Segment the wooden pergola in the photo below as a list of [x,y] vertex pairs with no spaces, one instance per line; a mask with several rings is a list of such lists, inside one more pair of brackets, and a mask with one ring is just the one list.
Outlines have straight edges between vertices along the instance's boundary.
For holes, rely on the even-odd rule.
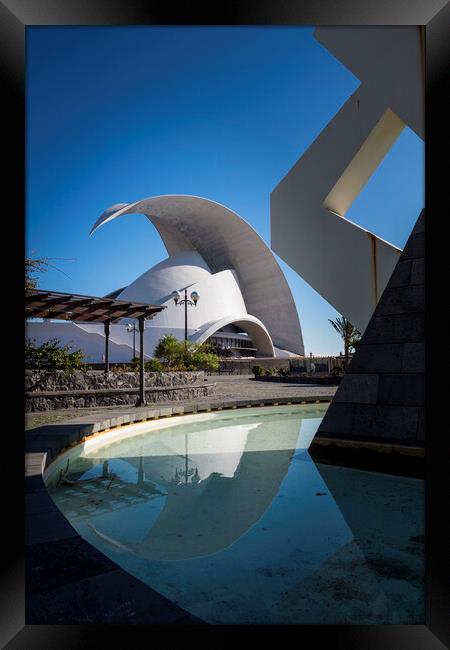
[[145,405],[144,366],[144,322],[151,319],[165,308],[164,306],[133,302],[104,297],[97,297],[36,289],[26,291],[25,302],[25,318],[57,319],[77,322],[104,323],[105,341],[105,372],[109,372],[109,336],[111,323],[116,323],[123,318],[135,318],[139,321],[140,344],[140,377],[138,406]]

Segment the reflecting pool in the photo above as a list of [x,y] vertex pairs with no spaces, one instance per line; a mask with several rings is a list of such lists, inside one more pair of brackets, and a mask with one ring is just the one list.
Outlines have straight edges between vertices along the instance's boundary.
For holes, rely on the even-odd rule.
[[326,405],[284,406],[208,413],[137,425],[93,439],[54,463],[46,479],[50,495],[80,535],[124,569],[205,622],[219,624],[408,624],[424,622],[424,570],[423,566],[424,486],[421,480],[313,463],[307,451],[326,409]]

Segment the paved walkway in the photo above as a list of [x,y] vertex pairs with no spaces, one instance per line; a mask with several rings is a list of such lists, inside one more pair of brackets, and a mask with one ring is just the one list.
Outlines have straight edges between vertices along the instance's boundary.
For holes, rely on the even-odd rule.
[[[338,386],[283,383],[273,382],[263,382],[255,381],[252,375],[235,375],[215,376],[208,376],[208,382],[216,383],[216,390],[214,395],[198,398],[192,401],[173,401],[161,402],[155,405],[149,404],[149,407],[171,406],[200,404],[220,400],[241,400],[291,398],[301,398],[307,399],[325,397],[332,398]],[[66,421],[83,416],[95,415],[101,412],[110,415],[119,415],[125,411],[129,412],[134,410],[128,405],[123,406],[82,408],[58,410],[42,412],[34,412],[26,415],[26,430],[48,424]]]

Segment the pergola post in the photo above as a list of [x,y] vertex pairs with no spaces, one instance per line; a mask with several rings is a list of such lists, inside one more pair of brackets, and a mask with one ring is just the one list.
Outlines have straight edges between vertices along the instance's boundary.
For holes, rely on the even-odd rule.
[[105,344],[105,373],[106,375],[109,371],[109,343],[110,325],[110,321],[106,321],[104,322]]
[[145,396],[144,375],[144,336],[145,320],[143,316],[138,318],[139,325],[140,341],[140,351],[139,382],[139,397],[136,406],[146,406]]

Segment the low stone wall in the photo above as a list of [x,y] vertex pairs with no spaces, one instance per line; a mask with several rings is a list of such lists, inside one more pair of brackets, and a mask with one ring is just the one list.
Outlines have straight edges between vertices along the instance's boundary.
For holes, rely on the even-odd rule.
[[[139,388],[139,372],[112,372],[106,373],[98,370],[84,371],[75,371],[71,373],[67,373],[62,370],[49,371],[35,370],[25,370],[25,392],[67,391],[78,391],[96,389],[110,389]],[[162,387],[183,386],[201,383],[205,378],[205,373],[201,371],[191,372],[144,372],[146,387]]]
[[[135,405],[139,391],[139,373],[131,372],[115,373],[111,372],[107,374],[101,371],[77,371],[70,374],[63,371],[37,371],[27,370],[25,378],[25,408],[26,412],[73,408],[82,408],[102,406]],[[205,383],[205,374],[202,370],[193,372],[171,372],[163,373],[149,372],[145,373],[145,396],[149,404],[175,400],[190,400],[214,394],[215,383]]]

